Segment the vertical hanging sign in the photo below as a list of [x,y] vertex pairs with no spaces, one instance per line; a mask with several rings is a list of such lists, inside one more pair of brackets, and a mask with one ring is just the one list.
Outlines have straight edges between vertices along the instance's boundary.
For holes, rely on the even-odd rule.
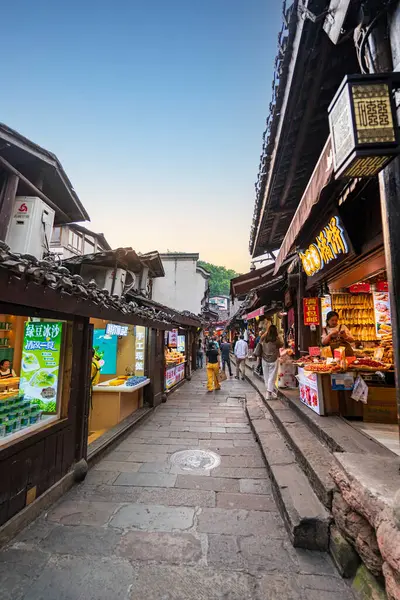
[[320,318],[319,309],[318,298],[303,298],[304,320],[304,325],[309,326],[313,325],[315,326],[320,325]]
[[136,326],[135,329],[135,376],[144,376],[145,362],[145,327],[141,326]]

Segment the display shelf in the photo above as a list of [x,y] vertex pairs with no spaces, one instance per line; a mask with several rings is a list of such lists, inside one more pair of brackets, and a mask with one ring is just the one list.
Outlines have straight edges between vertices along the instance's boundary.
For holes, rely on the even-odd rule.
[[150,379],[148,377],[147,379],[134,386],[121,385],[115,386],[110,386],[109,381],[103,382],[97,385],[93,386],[93,391],[107,392],[112,393],[128,392],[128,393],[136,391],[146,386],[150,383]]
[[20,378],[18,377],[8,377],[0,379],[0,390],[3,390],[7,388],[12,388],[12,386],[16,386],[16,389],[18,389]]
[[183,361],[177,362],[167,362],[166,364],[166,368],[170,368],[179,366],[180,364],[184,364],[188,361],[184,360]]
[[361,294],[355,295],[349,294],[340,293],[332,295],[332,309],[338,313],[340,322],[345,325],[350,329],[352,335],[357,342],[374,342],[376,338],[375,316],[373,298],[372,294]]

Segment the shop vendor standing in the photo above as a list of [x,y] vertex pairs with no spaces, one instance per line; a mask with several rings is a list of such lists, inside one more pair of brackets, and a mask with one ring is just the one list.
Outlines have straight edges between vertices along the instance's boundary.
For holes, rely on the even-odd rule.
[[0,363],[0,379],[4,379],[9,378],[16,377],[16,373],[14,371],[11,367],[10,361],[7,359],[3,359]]
[[334,311],[330,311],[327,315],[327,325],[323,328],[322,335],[322,346],[330,346],[333,355],[334,350],[340,347],[345,347],[346,356],[354,356],[354,352],[351,343],[355,341],[349,330],[345,325],[339,324],[339,317],[338,313]]

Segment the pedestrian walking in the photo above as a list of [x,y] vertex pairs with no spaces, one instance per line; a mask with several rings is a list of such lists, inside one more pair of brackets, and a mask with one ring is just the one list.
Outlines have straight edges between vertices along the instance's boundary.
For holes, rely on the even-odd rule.
[[216,347],[214,342],[210,342],[206,353],[207,373],[207,386],[208,392],[216,391],[221,389],[218,374],[219,376],[219,349]]
[[279,349],[283,347],[283,342],[279,336],[277,328],[275,325],[271,324],[266,332],[261,336],[262,350],[262,363],[265,386],[266,386],[266,399],[276,398],[275,383],[277,374],[279,354]]
[[230,359],[231,345],[227,340],[224,340],[221,346],[222,367],[222,371],[224,372],[227,365],[228,369],[230,377],[232,377],[232,372]]
[[203,368],[203,360],[204,356],[203,349],[203,342],[201,338],[200,337],[198,341],[197,354],[197,368]]
[[246,379],[245,378],[245,361],[248,355],[248,345],[246,341],[244,341],[244,336],[245,335],[241,334],[239,339],[235,346],[236,368],[236,379],[239,379],[240,375],[241,367],[243,364],[242,371],[242,380]]
[[218,350],[220,349],[220,346],[216,335],[215,334],[212,338],[212,341]]

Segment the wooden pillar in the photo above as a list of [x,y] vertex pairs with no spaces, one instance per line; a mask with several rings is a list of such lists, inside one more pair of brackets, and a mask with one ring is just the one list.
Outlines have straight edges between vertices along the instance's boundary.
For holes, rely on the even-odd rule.
[[0,201],[0,241],[6,241],[7,234],[11,221],[14,203],[19,182],[19,178],[10,172],[5,180],[2,191]]
[[[383,234],[387,274],[389,286],[393,340],[397,409],[400,423],[400,304],[398,300],[400,296],[400,211],[399,207],[400,187],[400,158],[396,158],[379,174]],[[379,25],[373,30],[369,44],[369,49],[373,59],[372,64],[376,72],[393,71],[393,64],[391,48],[395,49],[399,42],[397,29],[393,29],[397,39],[388,36],[389,24],[385,17],[380,20]]]
[[79,319],[79,321],[76,326],[77,332],[76,334],[81,341],[79,346],[74,346],[75,361],[73,362],[74,368],[79,368],[79,382],[76,406],[74,412],[74,416],[76,423],[76,439],[75,458],[77,461],[87,457],[87,453],[89,429],[89,422],[91,387],[92,352],[93,342],[93,325],[89,324],[89,318]]
[[157,406],[161,403],[164,390],[164,331],[151,328],[148,330],[147,343],[147,362],[146,375],[150,380],[150,384],[144,388],[144,401],[150,406]]

